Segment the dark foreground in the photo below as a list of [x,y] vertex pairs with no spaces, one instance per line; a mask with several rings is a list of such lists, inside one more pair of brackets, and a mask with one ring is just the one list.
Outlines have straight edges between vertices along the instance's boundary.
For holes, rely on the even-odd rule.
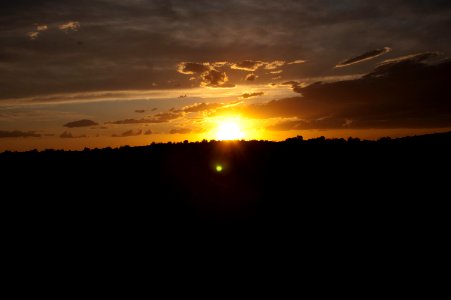
[[[46,224],[50,227],[69,226],[111,226],[141,228],[151,225],[155,228],[184,230],[192,225],[204,227],[212,225],[272,227],[288,225],[292,228],[349,227],[357,228],[363,224],[375,227],[398,223],[439,222],[450,197],[451,133],[396,139],[383,139],[377,142],[353,140],[326,140],[322,138],[306,141],[296,137],[280,143],[259,141],[158,144],[142,147],[131,147],[73,152],[53,151],[0,154],[3,191],[2,205],[8,217],[19,220],[17,224]],[[222,173],[215,170],[218,165],[223,167]]]

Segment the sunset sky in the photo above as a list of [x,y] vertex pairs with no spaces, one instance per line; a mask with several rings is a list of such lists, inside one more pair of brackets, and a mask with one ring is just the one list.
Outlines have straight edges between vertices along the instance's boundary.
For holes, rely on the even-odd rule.
[[373,139],[385,136],[400,136],[451,130],[451,37],[451,0],[396,0],[384,1],[362,0],[277,0],[72,0],[16,0],[0,2],[0,150],[61,149],[76,149],[128,145],[145,145],[154,142],[212,139],[257,139],[280,140],[299,135],[309,138],[320,136],[346,138],[350,136]]

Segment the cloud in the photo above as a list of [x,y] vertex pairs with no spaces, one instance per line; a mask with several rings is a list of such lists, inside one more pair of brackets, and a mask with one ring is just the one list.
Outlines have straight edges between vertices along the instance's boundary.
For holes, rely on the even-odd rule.
[[46,25],[36,25],[36,30],[39,31],[44,31],[48,30],[48,26]]
[[269,74],[280,74],[284,71],[282,70],[277,70],[269,72]]
[[265,63],[265,67],[263,67],[267,70],[273,70],[281,67],[285,65],[286,62],[284,61],[276,60],[276,61]]
[[133,124],[144,124],[161,123],[165,123],[175,119],[177,119],[183,116],[183,112],[179,111],[172,111],[170,112],[166,112],[157,114],[153,117],[151,118],[135,119],[128,119],[116,121],[108,122],[104,123],[106,124],[124,125]]
[[254,80],[258,79],[259,76],[253,73],[249,74],[245,77],[246,82],[247,81],[256,81]]
[[268,126],[267,129],[273,131],[279,131],[300,130],[325,129],[323,130],[332,129],[349,128],[353,122],[352,120],[348,119],[337,118],[331,117],[326,117],[315,120],[305,120],[299,119],[283,121],[279,122],[274,125]]
[[195,104],[188,106],[184,107],[182,110],[186,113],[193,113],[205,111],[209,110],[213,110],[221,107],[225,105],[224,104],[218,103],[195,103]]
[[99,125],[99,124],[91,120],[85,119],[77,121],[66,123],[68,124],[63,125],[64,127],[73,128],[86,127]]
[[[159,87],[166,88],[165,82],[174,78],[174,72],[169,71],[180,61],[209,61],[214,68],[226,72],[232,83],[242,76],[218,68],[230,68],[229,62],[237,63],[246,58],[271,62],[275,60],[286,60],[289,64],[301,57],[313,62],[302,66],[302,76],[309,77],[327,76],[331,66],[349,55],[350,45],[360,44],[359,48],[390,42],[390,46],[401,51],[421,51],[426,45],[450,53],[451,43],[449,37],[450,1],[442,0],[421,1],[411,0],[381,1],[374,5],[373,1],[362,1],[350,0],[340,4],[330,0],[306,1],[281,0],[277,5],[274,1],[260,0],[208,1],[119,0],[65,1],[37,0],[3,1],[1,6],[0,21],[2,28],[0,99],[20,98],[54,94],[112,90],[143,90],[151,88],[154,81]],[[35,22],[43,22],[56,32],[42,32],[33,47],[19,40],[28,40],[27,31],[37,31],[35,26],[29,27]],[[62,39],[59,27],[68,21],[79,21],[85,30],[79,30],[79,34]],[[295,78],[296,66],[285,69],[288,78]],[[192,83],[188,79],[196,76],[189,76],[181,83],[183,88],[190,88]],[[27,88],[23,89],[23,82],[27,82]]]
[[147,130],[142,134],[146,135],[150,135],[153,134],[152,130],[149,129]]
[[347,67],[348,66],[366,61],[376,58],[387,53],[391,51],[392,49],[388,47],[384,47],[384,48],[373,50],[360,55],[346,60],[336,65],[335,68]]
[[[443,61],[439,63],[428,64],[417,57],[411,55],[409,59],[404,59],[384,65],[383,73],[378,67],[370,73],[357,79],[325,83],[317,83],[301,88],[302,97],[295,97],[272,101],[262,104],[254,104],[234,109],[251,118],[284,118],[285,120],[268,128],[274,130],[343,129],[383,129],[406,128],[440,128],[451,127],[451,91],[449,87],[451,75],[451,60]],[[296,82],[286,82],[286,84],[296,84]]]
[[249,60],[244,60],[244,61],[237,63],[232,64],[231,67],[233,69],[247,71],[255,71],[266,64],[264,63],[266,62]]
[[224,67],[229,65],[231,64],[225,61],[221,61],[223,62],[215,62],[211,63],[212,66],[218,68]]
[[41,32],[48,30],[48,26],[46,25],[36,25],[35,30],[27,33],[28,38],[31,40],[36,40],[40,36]]
[[253,93],[245,93],[239,97],[242,99],[246,99],[250,98],[264,95],[264,92],[255,92]]
[[192,130],[188,128],[173,128],[175,129],[171,129],[169,133],[172,134],[188,134],[192,132]]
[[4,131],[0,130],[0,138],[18,138],[37,137],[41,137],[41,134],[34,133],[36,132],[34,131],[29,131],[25,132],[14,130],[16,131]]
[[422,52],[424,53],[419,53],[400,57],[396,58],[390,59],[385,60],[379,64],[378,63],[378,67],[389,65],[398,64],[403,62],[414,63],[419,63],[440,55],[440,53],[438,52]]
[[[200,86],[205,87],[211,87],[215,88],[226,87],[228,88],[236,86],[235,85],[228,83],[229,79],[226,73],[215,68],[224,66],[228,63],[224,62],[204,63],[184,62],[177,64],[177,71],[182,74],[189,75],[195,75],[199,76],[200,82]],[[198,79],[196,77],[190,77],[190,81]]]
[[297,93],[301,93],[302,87],[303,89],[303,84],[301,82],[295,81],[288,81],[281,84],[283,86],[291,86],[293,92]]
[[233,69],[245,71],[249,71],[253,72],[258,70],[259,68],[264,67],[264,69],[269,70],[273,70],[281,67],[285,65],[286,62],[281,60],[277,60],[272,62],[259,61],[249,60],[245,60],[240,62],[231,64],[231,69]]
[[142,130],[139,130],[135,132],[134,130],[130,130],[126,131],[119,135],[113,134],[112,137],[127,137],[138,136],[142,134]]
[[146,110],[135,110],[136,113],[145,113]]
[[226,73],[213,69],[208,71],[201,74],[201,86],[208,87],[213,87],[217,88],[221,87],[230,88],[235,86],[235,85],[228,83],[229,79]]
[[306,62],[306,60],[295,60],[293,61],[292,61],[286,64],[290,65],[297,64],[302,64]]
[[70,132],[66,131],[62,133],[59,137],[65,139],[80,138],[84,138],[87,136],[85,135],[75,136]]
[[59,29],[67,32],[68,31],[78,31],[80,27],[81,27],[79,22],[77,21],[71,21],[66,23],[65,23],[58,26]]
[[210,71],[213,67],[208,63],[202,63],[186,62],[182,62],[177,65],[177,71],[182,74],[189,75],[195,75],[193,74],[199,75],[206,72]]
[[35,40],[39,37],[40,33],[36,31],[32,31],[34,32],[28,32],[27,35],[28,36],[30,40]]

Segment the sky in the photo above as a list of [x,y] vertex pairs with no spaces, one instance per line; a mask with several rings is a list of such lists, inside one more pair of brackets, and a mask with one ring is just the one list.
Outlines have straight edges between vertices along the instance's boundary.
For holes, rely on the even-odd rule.
[[0,2],[0,150],[61,149],[74,149],[145,145],[154,142],[234,138],[280,140],[299,135],[309,138],[320,136],[346,138],[350,136],[372,139],[388,136],[393,137],[451,130],[451,62],[449,58],[451,47],[451,0],[392,0],[388,1],[358,0],[277,0],[195,0],[15,0]]

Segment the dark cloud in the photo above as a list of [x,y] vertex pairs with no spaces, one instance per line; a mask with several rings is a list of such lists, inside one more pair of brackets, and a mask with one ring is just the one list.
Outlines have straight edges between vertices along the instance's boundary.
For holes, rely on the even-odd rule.
[[149,129],[147,130],[142,134],[146,135],[150,135],[153,134],[152,130]]
[[385,54],[391,51],[392,49],[388,47],[384,47],[384,48],[374,50],[367,52],[363,54],[346,60],[340,63],[335,66],[337,68],[345,67],[373,59]]
[[36,132],[34,131],[29,131],[25,132],[14,130],[16,131],[4,131],[0,130],[0,138],[18,138],[37,137],[41,137],[41,134],[34,133]]
[[142,130],[137,130],[136,132],[133,130],[130,130],[126,131],[119,135],[113,134],[112,137],[127,137],[138,136],[142,134]]
[[252,93],[244,93],[244,94],[240,96],[241,97],[239,98],[246,99],[250,98],[264,95],[264,92],[256,92]]
[[286,81],[288,82],[284,82],[280,85],[287,86],[291,86],[293,92],[297,93],[301,93],[302,89],[302,83],[297,81]]
[[177,119],[183,116],[183,112],[179,111],[169,111],[171,112],[166,112],[157,114],[154,116],[150,118],[136,119],[128,119],[116,121],[108,122],[104,123],[106,124],[114,124],[118,125],[137,124],[144,124],[161,123],[165,123],[175,119]]
[[325,130],[330,129],[344,129],[353,127],[352,125],[353,121],[349,119],[344,119],[332,117],[326,117],[315,120],[304,120],[300,119],[292,120],[282,121],[274,125],[266,127],[268,130],[277,131],[302,130],[321,129]]
[[201,86],[209,87],[213,87],[217,88],[221,87],[230,88],[235,86],[235,85],[228,83],[229,79],[226,73],[212,69],[212,70],[209,71],[202,74],[201,75]]
[[85,135],[75,136],[70,132],[66,131],[62,133],[59,137],[65,139],[80,138],[84,138],[87,136]]
[[198,75],[209,71],[213,68],[212,67],[209,63],[201,63],[185,62],[181,62],[177,67],[177,71],[182,74],[189,75],[197,74]]
[[[236,67],[249,71],[265,68],[262,63],[283,60],[288,64],[305,59],[312,63],[302,65],[302,77],[326,76],[332,66],[349,54],[350,49],[363,53],[368,49],[375,49],[381,45],[389,45],[400,54],[423,51],[425,46],[445,52],[451,51],[451,41],[448,37],[451,25],[451,5],[449,0],[421,1],[417,0],[369,1],[346,0],[342,1],[321,0],[313,1],[282,0],[278,1],[260,0],[209,1],[205,0],[191,1],[174,0],[168,1],[68,0],[64,1],[46,0],[18,0],[14,1],[3,1],[0,13],[0,73],[0,98],[5,99],[64,93],[117,90],[146,90],[154,88],[173,88],[167,81],[178,79],[174,67],[179,61],[192,62],[209,62],[210,66],[186,65],[180,71],[187,73],[192,72],[197,79],[211,68],[227,73],[230,83],[239,80],[242,76],[221,68],[231,67],[226,61],[233,62]],[[298,78],[298,68],[284,66],[285,78]],[[30,41],[26,35],[29,31],[40,33],[37,39]],[[369,72],[364,64],[355,66],[358,73]],[[181,82],[181,88],[189,88],[193,85],[188,79]],[[35,24],[48,25],[48,31],[38,31]],[[58,26],[69,32],[61,31]]]
[[146,110],[135,110],[136,113],[145,113]]
[[441,54],[438,52],[422,52],[424,53],[419,53],[390,59],[384,60],[382,63],[378,64],[378,67],[391,66],[396,64],[399,65],[404,62],[409,64],[412,63],[420,63],[435,57],[439,56]]
[[211,110],[213,110],[221,107],[225,105],[224,104],[218,103],[195,103],[195,104],[188,106],[184,107],[182,110],[186,113],[193,113]]
[[451,91],[449,87],[451,83],[451,59],[439,63],[429,64],[419,61],[417,55],[410,58],[399,60],[384,65],[382,70],[378,66],[374,71],[359,79],[329,83],[318,83],[300,89],[303,96],[272,101],[264,104],[252,105],[242,108],[247,116],[257,118],[285,118],[286,120],[270,128],[282,130],[295,129],[335,129],[344,128],[363,129],[412,128],[436,128],[451,127]]
[[95,126],[99,124],[91,120],[85,119],[81,120],[75,121],[74,122],[70,122],[64,125],[64,127],[73,128],[74,128],[84,127]]
[[175,129],[171,129],[169,133],[172,134],[188,134],[192,132],[192,130],[188,128],[173,128]]
[[[226,87],[234,87],[233,84],[228,83],[229,79],[226,73],[217,69],[226,65],[226,62],[203,63],[181,62],[177,67],[177,71],[182,74],[189,75],[197,75],[200,80],[200,85],[204,87],[211,87],[215,88]],[[197,79],[197,77],[191,77],[189,81]],[[182,96],[186,97],[185,95]]]
[[246,82],[247,81],[256,81],[254,80],[258,79],[259,76],[253,73],[249,74],[245,77]]

